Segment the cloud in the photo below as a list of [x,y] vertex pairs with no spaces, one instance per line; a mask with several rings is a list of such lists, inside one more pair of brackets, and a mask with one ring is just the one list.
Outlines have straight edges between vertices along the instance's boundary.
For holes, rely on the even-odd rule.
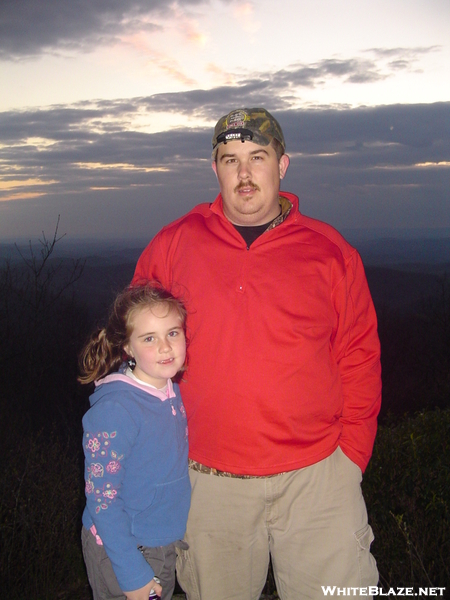
[[374,49],[363,51],[367,58],[356,57],[347,59],[341,58],[328,58],[308,65],[300,64],[294,64],[284,70],[274,73],[272,78],[275,85],[296,85],[304,87],[318,87],[328,80],[337,78],[349,83],[373,83],[393,76],[400,68],[404,70],[414,70],[421,56],[440,49],[435,47],[414,48],[410,49],[401,48]]
[[[63,50],[77,50],[88,51],[99,45],[109,44],[118,41],[120,37],[143,31],[150,32],[160,28],[159,19],[172,13],[172,5],[164,0],[2,0],[0,4],[0,58],[4,60],[35,56],[45,52],[55,52]],[[209,0],[179,0],[178,5],[193,6],[207,2]]]
[[[57,215],[70,222],[75,235],[99,234],[108,237],[120,229],[124,236],[145,235],[150,221],[158,228],[198,203],[211,201],[217,192],[217,184],[209,165],[213,123],[236,106],[265,106],[275,114],[284,129],[291,165],[283,185],[300,196],[303,212],[332,223],[339,228],[368,226],[450,226],[450,103],[395,105],[356,108],[340,107],[299,108],[295,96],[295,86],[305,78],[293,69],[274,73],[272,79],[257,75],[241,81],[239,85],[118,100],[106,100],[54,106],[46,109],[0,112],[0,234],[5,235],[14,229],[12,221],[22,228],[45,217],[50,223],[37,229],[50,229]],[[170,130],[150,133],[134,124],[137,116],[156,122],[165,113],[173,113],[183,125]],[[351,62],[331,71],[344,78],[355,71],[355,66]],[[330,65],[323,62],[322,72],[330,72]],[[128,213],[124,220],[121,208]]]
[[427,54],[438,51],[442,48],[439,46],[431,46],[429,47],[415,47],[409,48],[405,47],[387,48],[374,48],[368,49],[364,52],[375,54],[374,55],[385,58],[389,58],[390,60],[395,59],[399,56],[403,57],[409,61],[414,61],[418,59],[422,55]]
[[[426,54],[437,49],[433,48],[414,48],[409,52],[403,48],[367,51],[373,54],[372,58],[324,59],[311,64],[296,63],[275,71],[265,71],[248,74],[230,73],[222,74],[227,83],[210,90],[202,90],[196,89],[185,92],[163,93],[146,98],[141,101],[149,110],[156,111],[179,112],[190,114],[201,112],[214,119],[218,113],[227,112],[228,106],[251,106],[266,105],[274,110],[279,110],[298,105],[302,88],[317,88],[336,78],[347,84],[355,84],[368,85],[393,76],[398,71],[401,60],[403,70],[413,70],[420,54]],[[221,72],[213,65],[209,65],[209,69],[220,76]]]
[[255,16],[254,4],[250,2],[237,2],[234,7],[233,12],[234,18],[237,25],[245,32],[251,34],[258,32],[261,28],[261,22],[256,19]]
[[139,50],[139,56],[145,57],[147,64],[150,69],[157,68],[171,77],[185,85],[192,86],[196,84],[194,80],[186,75],[183,70],[178,61],[166,53],[155,49],[151,43],[149,38],[139,33],[126,39],[126,43]]
[[205,46],[210,35],[210,34],[202,30],[198,21],[198,20],[189,15],[185,8],[179,4],[173,5],[173,10],[178,32],[182,35],[185,41],[201,48]]

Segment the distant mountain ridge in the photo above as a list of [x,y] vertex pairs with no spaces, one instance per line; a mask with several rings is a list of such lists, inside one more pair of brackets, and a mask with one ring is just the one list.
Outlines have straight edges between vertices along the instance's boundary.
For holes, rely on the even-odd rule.
[[417,264],[434,265],[442,264],[450,266],[450,237],[439,239],[418,239],[404,240],[392,238],[384,238],[366,241],[361,240],[354,244],[361,255],[365,264],[375,266],[419,265]]
[[[366,265],[377,266],[389,266],[421,264],[431,265],[442,264],[450,264],[450,233],[442,237],[428,237],[404,238],[387,236],[372,238],[368,235],[362,235],[359,230],[349,230],[344,237],[358,250]],[[125,259],[137,259],[150,240],[109,240],[105,241],[79,240],[72,240],[63,238],[58,244],[55,255],[70,258],[98,257],[100,262],[107,260],[113,262]],[[21,243],[17,244],[0,242],[0,260],[8,257],[14,262],[20,258],[17,248],[23,253],[29,252],[29,243]],[[33,242],[33,247],[38,254],[41,247],[39,242]]]
[[[442,239],[402,240],[396,239],[360,240],[355,245],[360,253],[364,262],[369,285],[376,308],[387,307],[404,311],[413,310],[429,296],[439,294],[442,285],[441,280],[446,272],[450,277],[450,237]],[[81,278],[72,287],[77,299],[87,306],[93,319],[105,319],[107,309],[117,292],[127,285],[132,278],[137,261],[145,245],[135,241],[131,244],[122,241],[102,243],[71,242],[67,243],[62,239],[49,262],[49,266],[60,265],[58,276],[62,278],[64,273],[69,270],[74,260],[81,258],[86,261]],[[12,265],[19,265],[24,262],[14,244],[0,244],[0,265],[8,258]],[[18,248],[25,257],[29,252],[29,247],[25,245]],[[34,248],[35,256],[39,257],[39,244]]]

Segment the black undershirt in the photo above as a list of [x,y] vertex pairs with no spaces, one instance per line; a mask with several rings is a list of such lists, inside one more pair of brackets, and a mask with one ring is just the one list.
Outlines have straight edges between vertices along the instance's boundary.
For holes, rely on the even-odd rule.
[[241,235],[246,243],[248,248],[249,248],[254,241],[266,230],[270,223],[271,222],[261,225],[253,226],[249,226],[233,225],[236,229]]
[[[237,231],[240,233],[247,245],[248,249],[254,241],[261,235],[266,231],[269,226],[275,219],[273,219],[266,223],[261,225],[251,226],[245,226],[233,224]],[[276,217],[277,219],[279,215]]]

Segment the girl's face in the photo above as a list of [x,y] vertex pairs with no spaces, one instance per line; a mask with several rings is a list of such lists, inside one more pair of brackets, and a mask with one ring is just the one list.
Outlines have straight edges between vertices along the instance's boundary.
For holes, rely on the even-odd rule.
[[166,385],[168,379],[173,377],[184,365],[186,353],[186,342],[181,318],[176,309],[172,308],[167,304],[161,303],[151,307],[146,307],[137,310],[132,316],[131,323],[133,330],[128,343],[124,348],[128,355],[134,358],[136,362],[136,366],[133,372],[139,379],[160,389]]

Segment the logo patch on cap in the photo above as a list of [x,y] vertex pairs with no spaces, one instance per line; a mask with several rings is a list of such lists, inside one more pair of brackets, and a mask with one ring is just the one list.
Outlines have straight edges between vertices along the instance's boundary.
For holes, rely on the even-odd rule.
[[243,142],[250,141],[262,146],[267,146],[275,139],[280,143],[284,153],[285,149],[285,142],[282,130],[276,119],[264,108],[245,108],[241,109],[235,109],[228,114],[222,117],[216,124],[212,141],[213,150],[220,144],[225,144],[229,141],[239,140]]
[[246,113],[241,110],[232,111],[228,116],[226,120],[226,129],[235,128],[240,128],[244,127],[245,120],[248,118]]

